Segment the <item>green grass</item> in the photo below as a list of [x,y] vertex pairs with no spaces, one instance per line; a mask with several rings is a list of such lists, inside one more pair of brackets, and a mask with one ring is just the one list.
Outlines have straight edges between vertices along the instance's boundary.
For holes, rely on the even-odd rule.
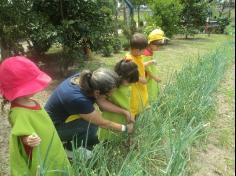
[[[190,152],[191,147],[197,139],[202,137],[205,133],[206,125],[209,121],[212,113],[215,107],[215,99],[213,94],[216,90],[219,83],[222,78],[227,67],[232,62],[234,42],[225,42],[224,36],[219,36],[218,40],[222,37],[222,41],[212,44],[208,43],[208,50],[203,47],[206,43],[202,42],[201,49],[196,51],[199,57],[195,57],[191,60],[191,55],[184,59],[181,56],[181,63],[185,63],[183,68],[181,64],[174,68],[179,71],[172,75],[160,96],[158,102],[152,105],[152,108],[141,114],[136,124],[136,129],[135,134],[129,136],[129,141],[125,136],[122,143],[113,142],[107,145],[103,144],[97,145],[94,151],[95,155],[92,159],[81,165],[81,160],[77,158],[74,167],[83,175],[146,175],[165,175],[169,176],[182,175],[186,175],[188,163],[191,158]],[[172,47],[172,54],[178,53],[178,54],[186,57],[186,51],[191,51],[190,47],[185,43],[189,41],[183,41],[182,46],[187,47],[182,54],[179,46]],[[201,51],[207,55],[199,55],[199,53]],[[132,141],[130,145],[126,145],[130,140]]]
[[[163,90],[159,96],[158,102],[152,105],[150,109],[141,114],[135,125],[135,133],[124,137],[122,141],[113,141],[108,144],[98,144],[93,151],[94,154],[91,160],[86,160],[75,153],[73,164],[75,171],[81,175],[99,175],[103,176],[107,175],[122,176],[133,175],[137,176],[150,175],[171,176],[184,175],[188,174],[188,165],[191,158],[191,147],[200,138],[205,135],[206,125],[209,122],[215,107],[215,99],[213,94],[216,90],[219,83],[222,78],[227,67],[231,62],[234,55],[233,51],[234,43],[229,36],[221,35],[213,35],[209,38],[203,35],[198,35],[196,39],[188,40],[183,40],[179,38],[172,40],[171,44],[160,49],[157,54],[157,57],[160,75],[163,81]],[[101,66],[111,67],[126,54],[122,52],[111,57],[105,58],[95,54],[92,59],[81,63],[79,70],[85,68],[95,69]],[[224,145],[229,143],[227,136],[227,132],[222,133],[220,144]]]
[[[191,39],[187,40],[182,39],[184,36],[178,36],[171,40],[170,44],[164,46],[159,49],[156,54],[156,58],[160,77],[164,81],[160,84],[165,84],[168,78],[174,71],[178,71],[182,69],[183,64],[191,60],[196,60],[198,56],[201,56],[213,50],[219,46],[224,42],[232,39],[232,36],[224,35],[215,35],[213,34],[209,37],[203,34],[200,34]],[[89,68],[93,69],[102,66],[114,67],[115,63],[124,57],[127,52],[122,50],[119,54],[114,54],[110,57],[105,58],[98,54],[94,54],[91,60],[81,63],[80,71],[82,67]]]
[[[183,36],[178,36],[171,40],[169,44],[160,48],[156,55],[156,59],[158,63],[159,74],[163,81],[163,85],[171,74],[175,71],[179,71],[183,65],[185,63],[191,60],[195,59],[199,56],[203,55],[212,50],[213,50],[223,42],[231,39],[233,37],[226,35],[215,35],[213,34],[209,37],[203,34],[199,34],[201,35],[197,35],[193,38],[186,40],[183,39]],[[100,54],[93,53],[93,55],[91,59],[84,61],[78,59],[77,63],[79,71],[85,68],[93,70],[100,67],[108,67],[112,68],[115,64],[117,62],[121,59],[125,57],[125,54],[129,51],[121,51],[117,54],[114,54],[110,57],[104,57]],[[60,54],[61,48],[54,45],[47,53],[49,55],[54,55],[59,52]]]

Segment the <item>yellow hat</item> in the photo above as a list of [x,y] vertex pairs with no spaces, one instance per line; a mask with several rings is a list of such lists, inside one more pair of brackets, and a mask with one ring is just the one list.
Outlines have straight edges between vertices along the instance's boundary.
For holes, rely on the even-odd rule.
[[154,41],[159,40],[161,40],[168,39],[164,36],[164,32],[160,29],[156,29],[154,30],[149,34],[148,38],[148,42],[149,44]]

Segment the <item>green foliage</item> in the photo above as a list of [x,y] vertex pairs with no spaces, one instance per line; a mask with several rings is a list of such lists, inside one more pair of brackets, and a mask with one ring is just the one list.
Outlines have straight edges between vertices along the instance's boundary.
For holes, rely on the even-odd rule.
[[208,2],[204,0],[181,0],[181,3],[183,7],[183,9],[181,13],[180,30],[180,33],[184,34],[186,37],[186,39],[189,35],[193,35],[204,29],[205,23],[208,13],[208,8],[209,10],[208,3]]
[[165,32],[166,36],[171,37],[178,32],[178,25],[180,20],[180,16],[179,18],[182,9],[182,5],[180,4],[179,0],[154,0],[149,2],[149,5],[152,11],[152,15],[149,17],[148,22],[151,24],[155,24],[156,26],[160,26],[163,30]]
[[110,57],[113,51],[113,47],[109,44],[107,45],[105,45],[104,48],[103,46],[101,51],[104,57]]
[[164,175],[168,176],[177,175],[186,175],[187,167],[190,156],[191,145],[204,134],[204,130],[206,130],[211,114],[215,107],[215,98],[214,93],[217,88],[219,83],[222,78],[227,67],[233,60],[233,47],[234,43],[229,42],[221,45],[217,50],[199,58],[197,63],[190,62],[186,64],[180,72],[175,74],[165,87],[164,91],[160,95],[158,101],[152,105],[150,109],[140,114],[135,124],[135,134],[129,135],[124,135],[121,141],[112,141],[109,143],[103,143],[96,146],[94,150],[94,154],[92,158],[86,161],[81,160],[79,156],[75,156],[74,161],[74,167],[81,175],[135,175],[139,176],[146,175]]
[[113,47],[114,53],[119,53],[119,51],[120,51],[122,47],[121,44],[121,39],[120,41],[119,37],[115,37],[113,40]]
[[224,31],[225,34],[230,35],[235,35],[235,26],[231,24],[227,26],[226,27]]
[[156,24],[152,24],[147,26],[144,28],[144,35],[145,33],[147,37],[154,29],[158,29],[161,28],[155,25]]
[[[69,1],[59,0],[50,1],[52,0],[38,1],[31,0],[27,1],[9,1],[5,0],[0,2],[0,24],[1,46],[5,44],[7,48],[20,40],[28,40],[32,41],[34,49],[38,55],[47,51],[53,43],[59,42],[61,44],[63,49],[68,48],[64,53],[73,52],[78,49],[82,53],[86,48],[90,48],[95,51],[107,49],[107,51],[112,52],[112,48],[113,44],[111,40],[114,36],[115,31],[114,20],[115,7],[112,0],[89,1],[85,0],[73,0]],[[77,58],[71,57],[66,58],[72,61]]]
[[32,13],[32,18],[28,26],[27,27],[27,31],[29,35],[29,37],[33,44],[33,48],[36,52],[38,54],[42,54],[46,52],[52,45],[56,40],[57,32],[56,33],[56,28],[51,24],[42,16],[38,14],[37,13],[34,17]]
[[18,44],[18,42],[26,37],[26,34],[24,30],[25,25],[24,21],[24,17],[22,18],[21,19],[22,12],[27,13],[27,3],[20,1],[16,4],[12,3],[14,2],[13,0],[11,4],[8,0],[1,0],[0,3],[0,48],[2,56],[2,58],[4,58],[11,55],[12,54],[16,54],[22,51],[22,47]]
[[230,18],[225,16],[220,16],[222,17],[218,17],[217,19],[219,26],[219,28],[217,32],[222,34],[223,32],[224,34],[224,31],[227,25],[228,26],[230,23]]

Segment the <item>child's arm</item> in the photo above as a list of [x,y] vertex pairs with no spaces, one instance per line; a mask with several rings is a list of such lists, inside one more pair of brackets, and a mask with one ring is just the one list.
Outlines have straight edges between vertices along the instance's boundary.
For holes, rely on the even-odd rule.
[[139,77],[139,81],[138,82],[143,84],[147,84],[147,79],[142,77]]
[[21,137],[23,144],[27,145],[31,147],[34,147],[39,145],[41,141],[41,138],[38,136],[34,134],[33,135],[27,136],[22,136],[22,139]]
[[147,75],[152,79],[156,81],[157,83],[162,81],[161,80],[161,79],[156,76],[150,72],[147,71]]
[[144,66],[146,67],[152,65],[156,65],[158,63],[154,60],[149,60],[151,61],[144,62]]
[[126,119],[127,122],[129,123],[134,122],[134,117],[132,117],[131,113],[128,111],[114,104],[107,100],[104,96],[100,96],[96,101],[97,104],[101,110],[105,111],[112,112],[124,115]]

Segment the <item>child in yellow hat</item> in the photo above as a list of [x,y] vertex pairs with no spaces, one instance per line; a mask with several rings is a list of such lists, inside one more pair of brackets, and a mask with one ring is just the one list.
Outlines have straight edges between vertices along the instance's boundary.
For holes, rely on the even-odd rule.
[[157,77],[157,72],[156,61],[154,58],[154,51],[157,51],[158,47],[163,44],[165,39],[168,39],[164,36],[164,32],[160,29],[155,29],[149,34],[148,39],[148,45],[146,49],[144,51],[144,62],[146,74],[147,84],[148,93],[149,101],[150,104],[156,101],[159,89],[158,84],[161,81],[159,77]]

